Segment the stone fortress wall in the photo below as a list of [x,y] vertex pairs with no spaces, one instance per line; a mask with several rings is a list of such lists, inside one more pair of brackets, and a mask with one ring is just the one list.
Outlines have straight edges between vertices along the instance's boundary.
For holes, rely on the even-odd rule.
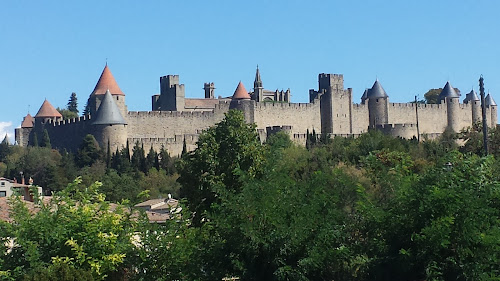
[[[137,141],[142,144],[146,152],[152,147],[158,151],[164,146],[172,156],[180,155],[185,142],[188,150],[194,150],[200,133],[223,119],[226,112],[231,109],[243,110],[245,121],[255,123],[261,141],[265,141],[268,136],[279,131],[287,132],[296,144],[305,144],[307,131],[332,136],[355,137],[374,128],[394,137],[412,138],[417,136],[417,110],[419,135],[434,138],[438,136],[447,128],[457,131],[470,126],[480,118],[478,99],[461,104],[457,96],[446,97],[438,104],[390,103],[388,96],[377,80],[372,88],[365,91],[360,103],[353,103],[352,88],[344,89],[343,76],[339,74],[318,74],[318,90],[309,90],[310,103],[291,103],[285,100],[272,100],[258,101],[268,90],[263,89],[258,70],[254,84],[254,92],[248,92],[239,85],[233,97],[214,99],[214,83],[205,83],[205,99],[189,99],[184,96],[184,85],[179,83],[179,75],[168,75],[160,78],[161,93],[152,97],[152,111],[127,111],[125,97],[106,66],[96,87],[89,99],[91,107],[90,115],[58,122],[56,118],[35,118],[34,126],[16,129],[16,142],[25,146],[32,141],[36,132],[39,144],[46,128],[53,147],[76,151],[85,135],[90,134],[95,136],[101,147],[106,148],[109,142],[113,152],[118,148],[125,147],[127,141],[131,149]],[[108,118],[115,118],[107,123],[92,124],[98,117],[101,103],[106,99],[104,94],[94,94],[105,87],[114,88],[120,93],[115,95],[108,90],[115,112],[107,112]],[[491,128],[496,125],[497,115],[497,106],[491,98],[487,111],[488,124]],[[111,83],[111,87],[102,84],[102,80]],[[116,124],[116,117],[121,121]]]

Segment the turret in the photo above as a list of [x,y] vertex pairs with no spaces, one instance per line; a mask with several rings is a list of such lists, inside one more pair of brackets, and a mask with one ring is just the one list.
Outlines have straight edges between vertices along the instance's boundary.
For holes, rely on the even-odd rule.
[[106,64],[98,81],[96,85],[89,98],[88,104],[89,108],[89,112],[91,116],[95,116],[96,113],[99,108],[102,101],[106,92],[109,91],[114,99],[119,109],[123,115],[127,115],[127,108],[125,102],[125,96],[118,85],[116,81],[107,64]]
[[477,95],[475,91],[472,89],[467,95],[466,93],[466,98],[462,101],[466,104],[470,104],[472,111],[472,121],[475,125],[475,123],[480,123],[481,121],[481,105],[480,100]]
[[29,136],[33,128],[35,121],[33,117],[28,113],[23,119],[22,123],[20,128],[16,128],[15,131],[15,140],[17,144],[17,145],[24,146],[28,146]]
[[388,124],[388,96],[380,83],[377,78],[371,89],[366,92],[366,100],[368,100],[369,120],[369,127],[373,128],[378,125]]
[[493,128],[494,127],[496,126],[497,120],[497,105],[492,96],[489,92],[485,99],[485,105],[488,113],[489,110],[489,117],[488,115],[489,121],[489,126]]
[[448,127],[455,132],[459,132],[462,128],[460,127],[459,116],[459,100],[460,96],[451,85],[448,81],[445,85],[439,96],[440,103],[445,103],[447,107],[447,119]]
[[470,105],[472,109],[472,123],[480,123],[481,121],[481,101],[474,90],[473,88],[469,93],[465,95],[464,103]]
[[112,152],[125,146],[127,139],[127,122],[123,117],[109,90],[105,94],[92,122],[93,134],[102,149],[106,150],[108,146],[108,142]]
[[62,115],[45,99],[37,114],[35,116],[35,128],[38,124],[38,126],[45,124],[47,122],[52,121],[54,122],[59,121],[63,119]]
[[254,111],[255,101],[251,100],[251,97],[241,81],[240,81],[232,97],[230,105],[230,109],[237,109],[243,111],[244,116],[247,123],[254,123]]

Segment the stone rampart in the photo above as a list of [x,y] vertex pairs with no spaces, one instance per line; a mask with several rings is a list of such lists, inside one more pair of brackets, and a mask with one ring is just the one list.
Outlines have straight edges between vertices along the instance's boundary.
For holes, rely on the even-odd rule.
[[292,126],[292,130],[291,134],[300,133],[304,133],[309,129],[311,132],[313,128],[320,134],[321,115],[320,117],[319,103],[272,103],[262,102],[256,104],[254,108],[254,121],[258,129],[266,129],[267,127],[280,126]]
[[352,107],[352,133],[355,134],[361,134],[367,132],[369,125],[369,117],[368,106],[365,104],[353,104]]
[[228,109],[228,104],[220,104],[212,111],[150,111],[136,112],[138,111],[129,112],[127,116],[128,126],[128,138],[156,138],[161,137],[166,138],[170,138],[176,135],[193,134],[212,126],[224,118],[224,114]]

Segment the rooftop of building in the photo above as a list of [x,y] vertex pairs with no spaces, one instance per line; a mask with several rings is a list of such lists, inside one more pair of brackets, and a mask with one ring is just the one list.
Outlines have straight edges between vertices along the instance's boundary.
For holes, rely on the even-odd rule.
[[62,118],[62,116],[50,103],[46,98],[45,100],[40,108],[38,112],[35,116],[35,118]]
[[108,89],[112,95],[124,95],[117,83],[109,68],[107,64],[106,64],[98,81],[91,95],[103,95],[105,94]]

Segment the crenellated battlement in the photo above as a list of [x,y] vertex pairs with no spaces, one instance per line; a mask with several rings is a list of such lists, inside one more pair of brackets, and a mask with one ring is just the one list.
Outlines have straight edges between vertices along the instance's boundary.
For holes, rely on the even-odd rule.
[[91,120],[91,119],[90,115],[86,115],[84,116],[80,116],[76,118],[73,118],[64,120],[56,121],[50,119],[44,124],[56,127],[57,127],[69,125],[77,123],[80,123],[85,122]]
[[127,117],[131,118],[138,117],[146,117],[169,118],[184,118],[188,117],[209,118],[214,116],[214,115],[213,111],[129,111]]
[[317,105],[314,103],[298,103],[272,102],[258,102],[260,103],[256,103],[256,109],[268,109],[273,108],[290,109],[294,109],[301,110],[315,107]]

